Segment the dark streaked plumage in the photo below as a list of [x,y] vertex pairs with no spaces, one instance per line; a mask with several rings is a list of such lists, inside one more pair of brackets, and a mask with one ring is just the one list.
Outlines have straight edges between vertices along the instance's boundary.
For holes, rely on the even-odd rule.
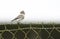
[[22,15],[18,15],[15,19],[11,20],[13,21],[18,19],[23,20],[24,18],[24,16]]
[[20,21],[24,19],[25,12],[23,11],[22,11],[20,12],[20,16],[19,14],[15,19],[11,20],[13,21],[17,20]]

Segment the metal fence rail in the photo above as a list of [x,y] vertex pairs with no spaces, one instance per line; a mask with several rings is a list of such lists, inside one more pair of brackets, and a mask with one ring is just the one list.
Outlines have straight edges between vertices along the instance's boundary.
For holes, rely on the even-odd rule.
[[0,39],[60,39],[60,24],[11,24],[13,25],[9,24],[5,24],[7,25],[0,25]]

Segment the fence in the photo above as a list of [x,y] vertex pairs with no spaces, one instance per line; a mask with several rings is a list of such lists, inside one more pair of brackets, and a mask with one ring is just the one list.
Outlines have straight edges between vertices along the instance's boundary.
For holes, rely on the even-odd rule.
[[0,25],[0,39],[60,39],[60,24],[6,24],[4,25]]

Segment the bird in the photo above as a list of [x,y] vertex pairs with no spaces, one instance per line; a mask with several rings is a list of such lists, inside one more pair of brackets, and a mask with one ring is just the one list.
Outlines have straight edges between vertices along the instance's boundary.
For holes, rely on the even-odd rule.
[[24,18],[25,14],[26,13],[22,10],[18,16],[12,20],[12,22],[16,20],[17,20],[17,23],[21,23],[19,22],[22,21]]

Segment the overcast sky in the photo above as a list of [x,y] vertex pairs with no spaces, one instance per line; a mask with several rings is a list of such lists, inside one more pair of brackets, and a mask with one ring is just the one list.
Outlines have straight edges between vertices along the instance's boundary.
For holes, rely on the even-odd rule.
[[26,14],[25,15],[25,20],[24,18],[23,22],[35,22],[33,21],[40,22],[60,22],[60,0],[0,0],[0,22],[9,22],[17,16],[18,16],[19,12],[23,10],[24,10]]

